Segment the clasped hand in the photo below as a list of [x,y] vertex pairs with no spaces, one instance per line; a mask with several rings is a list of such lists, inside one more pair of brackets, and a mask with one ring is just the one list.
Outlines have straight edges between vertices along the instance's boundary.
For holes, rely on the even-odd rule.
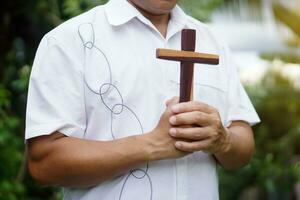
[[[228,150],[230,145],[229,138],[229,133],[228,129],[223,126],[221,120],[219,113],[217,109],[209,105],[195,101],[188,102],[184,103],[178,103],[178,98],[174,99],[174,98],[166,103],[167,107],[169,107],[172,113],[169,119],[169,122],[171,126],[169,133],[176,140],[175,147],[179,150],[186,152],[204,151],[213,154],[220,153],[224,153]],[[174,101],[177,102],[177,104],[174,104]]]

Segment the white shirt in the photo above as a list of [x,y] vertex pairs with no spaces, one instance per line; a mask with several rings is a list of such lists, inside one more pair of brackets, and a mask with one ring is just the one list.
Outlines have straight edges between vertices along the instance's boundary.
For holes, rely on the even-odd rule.
[[[165,109],[165,101],[179,94],[180,63],[156,59],[155,54],[157,48],[164,48],[181,49],[181,29],[186,28],[196,29],[197,33],[196,52],[220,54],[220,64],[215,66],[195,64],[195,73],[194,99],[212,105],[219,110],[223,124],[228,127],[233,120],[242,120],[252,124],[260,121],[238,78],[237,72],[228,50],[225,45],[217,40],[207,26],[188,16],[177,6],[172,11],[166,38],[161,35],[154,26],[131,5],[126,0],[111,0],[107,5],[97,7],[66,22],[50,32],[43,38],[38,49],[31,74],[27,108],[26,131],[26,139],[49,134],[58,131],[68,136],[87,139],[106,141],[151,131],[157,124],[161,115]],[[175,160],[166,160],[154,162],[138,167],[131,172],[123,174],[92,188],[65,188],[64,196],[66,200],[134,200],[150,199],[157,200],[217,200],[219,196],[216,163],[212,155],[201,152],[196,152],[191,155]]]

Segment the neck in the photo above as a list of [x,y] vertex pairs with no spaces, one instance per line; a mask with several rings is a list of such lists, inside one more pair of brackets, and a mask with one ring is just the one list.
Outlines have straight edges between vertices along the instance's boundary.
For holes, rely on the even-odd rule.
[[144,10],[136,5],[130,1],[129,1],[132,5],[140,11],[142,15],[151,21],[152,23],[163,36],[166,37],[167,33],[167,29],[170,18],[170,13],[162,14],[154,14]]

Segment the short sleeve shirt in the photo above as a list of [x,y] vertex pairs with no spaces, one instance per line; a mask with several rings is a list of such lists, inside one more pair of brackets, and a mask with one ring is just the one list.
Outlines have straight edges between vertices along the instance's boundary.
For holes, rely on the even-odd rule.
[[[228,49],[223,43],[216,39],[212,31],[204,24],[188,16],[177,6],[172,10],[166,38],[162,36],[147,18],[125,0],[112,0],[105,5],[97,7],[62,24],[44,36],[38,49],[33,66],[30,81],[27,106],[26,129],[26,139],[49,134],[58,131],[68,136],[91,140],[106,141],[149,132],[156,126],[162,113],[165,109],[165,101],[175,96],[179,96],[179,80],[180,68],[177,62],[156,59],[155,53],[157,48],[181,49],[181,30],[185,28],[195,29],[197,34],[196,51],[220,55],[220,64],[216,66],[201,64],[195,64],[194,90],[194,100],[206,103],[218,109],[224,126],[229,126],[232,121],[241,120],[251,124],[259,123],[259,118],[238,78],[237,72]],[[144,199],[163,200],[167,199],[178,200],[219,200],[216,162],[212,155],[199,151],[183,158],[158,161],[145,164],[91,188],[64,188],[64,200],[123,200]]]

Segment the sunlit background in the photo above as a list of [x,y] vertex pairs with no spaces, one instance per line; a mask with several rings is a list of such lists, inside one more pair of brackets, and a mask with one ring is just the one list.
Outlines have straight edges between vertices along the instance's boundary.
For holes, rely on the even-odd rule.
[[[211,27],[222,40],[226,41],[232,50],[235,62],[239,69],[240,77],[250,96],[262,120],[261,124],[255,127],[256,150],[252,163],[237,172],[229,172],[219,169],[221,200],[287,200],[300,199],[300,68],[300,0],[180,0],[180,4],[186,12],[202,21],[209,23]],[[56,188],[43,188],[34,183],[27,172],[24,142],[24,120],[28,80],[35,51],[42,36],[51,29],[64,21],[106,1],[102,0],[13,0],[1,2],[0,11],[0,131],[0,200],[56,200],[61,198],[61,191]]]

